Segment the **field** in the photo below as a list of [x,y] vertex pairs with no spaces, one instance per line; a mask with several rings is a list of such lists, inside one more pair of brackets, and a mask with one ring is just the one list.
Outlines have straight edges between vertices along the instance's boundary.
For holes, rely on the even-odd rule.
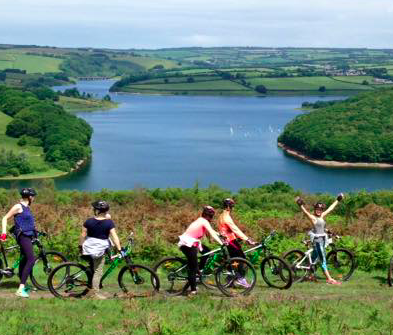
[[70,97],[60,96],[59,100],[59,104],[66,110],[70,112],[99,110],[108,109],[117,107],[117,104],[112,102],[100,100],[85,99],[81,99]]
[[102,292],[108,299],[104,301],[85,299],[58,300],[48,293],[39,291],[30,293],[31,299],[24,300],[13,295],[17,287],[17,282],[13,279],[3,279],[0,285],[0,334],[5,335],[65,335],[76,333],[81,335],[110,334],[133,334],[137,335],[154,334],[196,334],[201,335],[224,334],[308,335],[353,334],[392,334],[393,326],[390,310],[393,302],[393,289],[386,286],[386,272],[365,273],[358,270],[351,279],[340,286],[327,285],[324,280],[294,284],[289,290],[282,291],[269,288],[263,283],[259,273],[256,287],[249,296],[230,298],[224,297],[219,291],[200,288],[197,297],[167,297],[162,292],[149,298],[137,299],[123,294],[116,283],[116,273],[112,274]]
[[345,83],[340,81],[336,81],[327,77],[295,77],[291,78],[264,78],[250,79],[251,84],[252,86],[263,85],[269,90],[318,90],[320,86],[325,86],[327,90],[366,90],[373,89],[365,85],[361,85],[349,83]]
[[180,67],[177,62],[171,60],[165,59],[158,59],[150,57],[140,57],[129,55],[131,56],[118,56],[112,59],[119,60],[125,60],[139,65],[148,70],[154,67],[154,66],[161,65],[166,69],[180,68]]
[[59,72],[59,66],[62,62],[62,59],[32,55],[29,55],[18,52],[0,51],[0,70],[9,69],[11,68],[25,70],[29,73],[38,73],[55,72]]

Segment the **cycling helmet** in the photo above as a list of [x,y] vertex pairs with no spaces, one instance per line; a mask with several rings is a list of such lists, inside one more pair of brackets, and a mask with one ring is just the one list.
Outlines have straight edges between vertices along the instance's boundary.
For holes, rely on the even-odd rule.
[[323,210],[327,207],[326,206],[324,203],[318,202],[314,205],[314,210],[318,209]]
[[36,196],[37,194],[37,192],[32,188],[23,188],[22,190],[21,188],[20,195],[23,197],[21,198],[26,198],[30,196]]
[[105,201],[99,200],[94,202],[93,201],[92,205],[94,209],[99,211],[100,212],[105,212],[109,210],[110,208],[109,204]]
[[223,200],[223,206],[224,208],[228,208],[228,206],[231,210],[234,207],[235,203],[235,201],[234,200],[230,198],[227,198]]
[[212,219],[214,217],[215,213],[215,211],[213,207],[209,206],[205,206],[203,207],[202,216],[205,217]]

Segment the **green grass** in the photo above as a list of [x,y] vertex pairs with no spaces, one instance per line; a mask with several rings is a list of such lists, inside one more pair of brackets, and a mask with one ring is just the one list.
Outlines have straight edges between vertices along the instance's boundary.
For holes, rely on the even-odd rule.
[[[236,298],[225,298],[218,292],[201,289],[197,297],[166,297],[161,294],[145,299],[134,299],[128,298],[97,301],[88,299],[63,301],[53,298],[47,293],[31,293],[32,299],[25,300],[13,296],[17,283],[12,280],[4,280],[0,286],[0,302],[1,306],[0,323],[0,334],[5,335],[60,335],[77,334],[82,335],[111,334],[129,334],[140,335],[144,334],[209,335],[221,334],[278,335],[296,334],[303,335],[326,335],[335,334],[358,335],[391,334],[393,330],[390,310],[393,300],[393,289],[389,289],[383,281],[387,274],[376,272],[371,274],[356,272],[354,278],[340,286],[328,286],[322,281],[318,282],[294,284],[289,290],[281,291],[268,288],[259,281],[256,288],[249,296]],[[104,287],[104,294],[110,295]]]
[[248,89],[241,85],[227,80],[219,80],[215,81],[211,81],[188,83],[174,83],[151,85],[138,85],[136,84],[128,86],[135,90],[146,90],[169,91],[190,91],[201,90],[205,91],[212,90],[228,90],[243,91]]
[[291,78],[265,78],[251,79],[250,81],[252,86],[263,85],[269,90],[317,90],[321,86],[325,86],[327,90],[366,90],[373,89],[365,85],[359,85],[350,83],[346,83],[334,80],[327,77],[293,77]]
[[99,110],[115,108],[117,107],[117,103],[106,101],[100,100],[84,99],[80,99],[71,97],[67,97],[61,96],[58,103],[66,110],[70,112],[85,111]]
[[21,53],[7,53],[7,51],[0,51],[0,59],[8,59],[8,61],[0,61],[0,70],[11,68],[25,70],[29,73],[37,73],[56,72],[60,72],[59,67],[63,60],[55,58],[32,55],[29,55]]
[[332,77],[335,79],[340,81],[353,83],[362,84],[362,83],[365,79],[369,84],[372,84],[374,79],[374,77],[370,76],[339,76],[337,77]]
[[163,65],[165,69],[170,69],[177,68],[181,67],[175,61],[166,59],[160,59],[148,57],[123,56],[125,57],[117,57],[113,59],[118,60],[126,60],[139,65],[143,67],[147,70],[151,69],[152,68],[157,65]]

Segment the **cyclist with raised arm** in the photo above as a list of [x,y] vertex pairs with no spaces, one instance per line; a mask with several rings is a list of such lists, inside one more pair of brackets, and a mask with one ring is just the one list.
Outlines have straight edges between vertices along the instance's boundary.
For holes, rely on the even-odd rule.
[[32,240],[36,235],[35,220],[30,208],[35,196],[37,195],[36,191],[32,188],[23,188],[20,192],[21,198],[20,202],[14,205],[2,219],[2,233],[0,237],[1,241],[5,241],[7,237],[7,222],[12,216],[14,219],[13,233],[20,248],[21,256],[21,260],[19,266],[19,274],[20,282],[18,290],[15,294],[20,297],[26,298],[30,297],[26,288],[26,281],[32,270],[35,260]]
[[[256,244],[242,232],[237,226],[234,222],[231,216],[231,213],[235,204],[234,200],[230,198],[224,199],[222,204],[223,210],[218,219],[218,226],[220,234],[226,238],[228,242],[228,251],[231,258],[236,257],[246,258],[238,239],[245,241],[251,245]],[[241,286],[248,287],[249,285],[244,277],[242,277],[237,279],[236,283]],[[240,274],[243,275],[241,269],[240,270]]]
[[314,214],[309,213],[305,207],[304,202],[300,197],[296,198],[296,202],[307,217],[313,225],[312,229],[309,233],[311,240],[313,244],[313,250],[312,257],[313,263],[318,257],[322,264],[322,268],[327,280],[328,284],[340,285],[342,282],[337,281],[331,277],[329,272],[327,268],[326,257],[326,251],[325,251],[327,239],[325,217],[331,212],[332,212],[339,202],[343,199],[344,195],[340,193],[335,201],[331,204],[327,210],[325,211],[326,205],[318,201],[314,206]]
[[201,240],[208,232],[221,246],[223,243],[219,237],[218,233],[211,227],[211,222],[215,214],[214,208],[210,206],[205,206],[200,217],[189,225],[185,232],[180,236],[178,245],[186,257],[188,264],[188,280],[192,295],[197,294],[196,281],[199,269],[203,269],[207,259],[206,257],[202,257],[199,265],[198,264],[198,250],[202,253],[206,253],[210,251],[208,247],[202,244]]
[[79,247],[82,254],[89,262],[90,267],[93,274],[92,283],[92,289],[89,295],[98,299],[106,299],[104,295],[99,294],[101,277],[102,277],[105,260],[105,251],[111,247],[110,236],[119,253],[123,256],[123,252],[121,248],[120,241],[116,232],[114,223],[110,218],[109,212],[110,207],[108,203],[104,201],[96,201],[91,204],[94,210],[94,217],[87,219],[83,225],[82,230]]

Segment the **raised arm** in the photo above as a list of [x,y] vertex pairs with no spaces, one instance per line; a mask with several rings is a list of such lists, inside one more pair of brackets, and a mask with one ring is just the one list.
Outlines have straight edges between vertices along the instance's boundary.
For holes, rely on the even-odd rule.
[[221,245],[223,244],[223,243],[219,237],[219,234],[211,227],[210,223],[207,222],[205,225],[205,227],[211,236]]
[[337,199],[331,204],[327,210],[323,212],[321,216],[323,217],[321,218],[323,218],[329,214],[330,212],[334,210],[334,209],[337,205],[343,198],[344,197],[343,193],[340,193],[337,197]]
[[303,212],[308,218],[313,224],[314,222],[314,216],[308,212],[306,208],[304,206],[304,201],[299,197],[297,197],[296,200],[296,202],[299,206]]

